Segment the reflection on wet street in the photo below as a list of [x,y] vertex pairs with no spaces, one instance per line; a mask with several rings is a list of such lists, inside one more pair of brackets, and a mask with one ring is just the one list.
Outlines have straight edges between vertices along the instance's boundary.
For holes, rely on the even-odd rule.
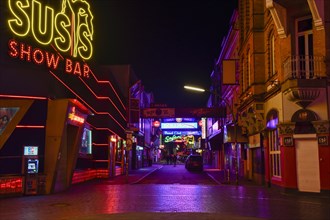
[[[144,219],[159,219],[160,216],[165,216],[161,219],[177,219],[180,215],[180,219],[225,219],[256,219],[260,218],[269,219],[329,219],[329,213],[330,207],[328,198],[322,198],[306,196],[289,196],[261,187],[252,186],[208,185],[162,184],[140,184],[110,185],[105,181],[96,181],[75,186],[65,193],[43,196],[36,196],[1,199],[0,211],[2,219],[117,219],[135,219],[139,216]],[[163,213],[168,214],[167,218]],[[16,211],[19,206],[19,212]]]

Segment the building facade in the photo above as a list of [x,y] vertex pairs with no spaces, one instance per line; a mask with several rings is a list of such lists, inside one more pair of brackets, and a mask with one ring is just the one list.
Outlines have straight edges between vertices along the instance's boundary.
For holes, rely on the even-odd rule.
[[[86,1],[76,6],[74,1],[62,1],[49,3],[49,1],[25,1],[26,4],[9,1],[1,1],[0,6],[1,13],[0,38],[0,157],[0,195],[16,193],[21,194],[53,193],[65,190],[72,184],[95,178],[107,178],[123,174],[127,164],[126,156],[132,152],[127,146],[127,141],[133,139],[126,136],[129,130],[130,88],[139,82],[131,69],[124,79],[117,78],[118,69],[98,66],[93,58],[94,35],[98,30],[94,28],[94,14],[90,3]],[[74,11],[76,8],[86,18],[78,20]],[[142,123],[138,118],[136,131],[138,134]],[[137,107],[141,105],[142,99],[139,97]],[[144,105],[152,99],[143,99]],[[83,23],[78,25],[71,18]],[[144,92],[138,91],[140,95]]]
[[319,192],[330,189],[330,171],[329,118],[330,113],[329,92],[329,78],[330,74],[329,57],[330,53],[329,14],[325,13],[329,10],[330,2],[323,0],[318,1],[314,0],[299,1],[273,0],[260,1],[254,0],[239,0],[239,61],[240,83],[239,122],[248,137],[248,144],[246,176],[250,179],[262,184],[307,192]]
[[241,134],[241,130],[238,126],[238,114],[237,109],[240,95],[239,84],[239,73],[238,69],[239,63],[239,46],[238,11],[235,10],[230,21],[230,28],[227,34],[222,41],[220,54],[215,64],[214,70],[211,74],[212,84],[210,89],[211,95],[208,104],[209,107],[218,107],[226,109],[227,114],[223,117],[215,118],[209,118],[207,123],[208,127],[208,138],[211,148],[214,160],[212,162],[212,166],[225,170],[227,181],[243,178],[245,157],[245,146],[246,139]]
[[[330,39],[329,17],[326,13],[330,6],[329,1],[321,1],[308,0],[304,1],[268,0],[263,1],[255,0],[239,0],[238,12],[234,12],[231,21],[231,26],[221,46],[221,52],[211,76],[212,82],[211,95],[207,106],[223,106],[227,111],[227,117],[208,119],[208,127],[209,141],[215,154],[214,166],[224,170],[228,181],[233,181],[231,177],[246,178],[259,184],[277,187],[287,190],[293,190],[305,192],[321,192],[330,190],[330,151],[329,138],[330,96],[329,85],[330,75],[329,71]],[[236,129],[227,132],[232,125],[238,125]]]

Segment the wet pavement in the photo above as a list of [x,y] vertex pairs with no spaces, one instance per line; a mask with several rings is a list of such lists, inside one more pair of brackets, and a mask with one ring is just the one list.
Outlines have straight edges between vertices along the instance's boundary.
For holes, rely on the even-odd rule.
[[239,220],[246,219],[316,219],[330,219],[330,198],[311,194],[285,194],[267,187],[250,184],[245,186],[243,181],[238,184],[221,184],[221,179],[222,174],[218,171],[206,168],[206,172],[212,175],[217,182],[213,185],[158,184],[138,184],[142,178],[158,169],[170,169],[169,167],[158,165],[153,166],[133,171],[127,176],[121,176],[106,180],[95,180],[75,185],[65,192],[49,195],[25,196],[0,199],[0,219],[45,219],[49,220],[56,219],[66,220],[73,219],[80,219],[84,220],[97,219],[133,220],[137,219],[150,220],[173,220],[192,220],[196,219],[201,220],[235,219]]

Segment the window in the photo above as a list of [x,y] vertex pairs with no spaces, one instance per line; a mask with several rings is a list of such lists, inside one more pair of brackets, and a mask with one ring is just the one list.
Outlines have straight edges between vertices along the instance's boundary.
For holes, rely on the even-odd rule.
[[313,49],[313,45],[312,18],[300,18],[302,19],[297,19],[296,24],[296,37],[297,35],[296,44],[296,51],[298,56],[297,59],[297,63],[296,65],[298,69],[297,70],[298,75],[296,77],[305,79],[306,78],[313,78],[314,76]]
[[281,177],[281,172],[280,151],[280,147],[278,131],[277,127],[278,121],[278,114],[276,110],[272,110],[268,113],[267,118],[267,127],[268,131],[269,147],[270,159],[271,177]]
[[268,48],[269,52],[268,50],[269,56],[269,78],[271,78],[274,74],[275,76],[276,71],[275,64],[275,38],[273,33],[271,33],[270,37],[269,35],[268,44]]
[[242,91],[243,93],[246,89],[246,84],[245,73],[246,75],[245,60],[243,56],[241,63],[242,63],[242,75],[241,73],[242,79]]
[[247,53],[247,79],[248,87],[252,86],[251,85],[251,57],[250,48]]

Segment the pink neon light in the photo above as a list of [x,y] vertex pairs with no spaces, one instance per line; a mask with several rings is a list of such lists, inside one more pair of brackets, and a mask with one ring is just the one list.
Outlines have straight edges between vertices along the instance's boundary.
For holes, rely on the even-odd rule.
[[[60,79],[51,71],[48,71],[60,82],[69,90],[90,108],[95,114],[102,115],[107,115],[111,118],[124,130],[126,129],[112,116],[112,115],[107,112],[98,112],[93,108],[85,101],[76,93]],[[108,129],[108,130],[112,131],[109,129]]]
[[92,75],[96,81],[97,83],[104,84],[108,84],[116,95],[122,106],[126,111],[126,105],[124,105],[124,104],[120,98],[118,94],[115,90],[113,86],[110,81],[104,80],[98,80],[92,70],[90,68],[90,71]]
[[125,121],[126,119],[126,118],[121,112],[116,105],[109,97],[105,97],[97,96],[93,90],[89,87],[81,77],[79,77],[79,78],[91,92],[96,98],[102,100],[100,99],[105,99],[110,101],[113,106],[115,107],[118,112],[122,117]]

